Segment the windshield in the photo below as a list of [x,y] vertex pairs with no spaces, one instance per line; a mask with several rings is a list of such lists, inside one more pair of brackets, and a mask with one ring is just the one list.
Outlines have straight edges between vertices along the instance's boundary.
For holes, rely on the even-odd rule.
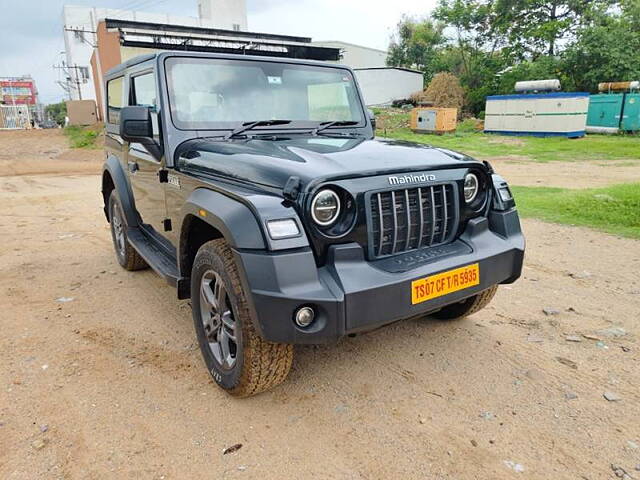
[[180,129],[220,129],[233,128],[244,122],[278,119],[292,120],[290,127],[315,127],[321,122],[336,121],[353,121],[363,125],[364,116],[353,78],[348,69],[269,62],[198,58],[169,58],[166,63],[171,115],[174,124]]

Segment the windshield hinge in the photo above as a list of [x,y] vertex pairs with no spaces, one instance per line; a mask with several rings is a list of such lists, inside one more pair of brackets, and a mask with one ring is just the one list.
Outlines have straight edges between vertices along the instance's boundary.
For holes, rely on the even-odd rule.
[[158,169],[158,174],[159,182],[162,183],[168,183],[168,170],[164,169],[160,169],[159,171]]

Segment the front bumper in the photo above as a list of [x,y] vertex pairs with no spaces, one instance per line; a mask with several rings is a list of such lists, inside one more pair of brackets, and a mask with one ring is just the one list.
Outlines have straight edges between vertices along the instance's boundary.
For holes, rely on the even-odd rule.
[[[491,212],[489,217],[471,220],[458,240],[447,246],[397,256],[383,261],[367,262],[360,244],[335,245],[330,248],[325,266],[318,268],[311,250],[305,249],[280,253],[235,251],[236,260],[242,272],[242,280],[254,325],[267,341],[300,344],[332,342],[347,334],[365,331],[399,320],[427,314],[476,294],[496,284],[514,282],[521,274],[525,244],[516,209],[503,212]],[[478,285],[415,305],[411,303],[411,281],[474,263],[479,263],[480,281]],[[316,312],[314,324],[305,329],[298,328],[293,321],[294,312],[302,305],[312,305]]]

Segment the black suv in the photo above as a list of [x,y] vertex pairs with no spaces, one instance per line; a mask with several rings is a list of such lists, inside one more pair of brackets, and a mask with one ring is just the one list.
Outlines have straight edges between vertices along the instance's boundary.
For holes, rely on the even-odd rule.
[[455,152],[419,144],[374,138],[375,118],[365,109],[356,79],[349,68],[323,63],[275,58],[177,52],[166,52],[133,58],[106,75],[106,159],[102,180],[102,194],[118,261],[127,270],[151,267],[177,289],[178,299],[191,299],[195,330],[207,368],[219,386],[239,397],[255,394],[284,381],[292,362],[294,344],[327,342],[403,319],[430,314],[444,320],[469,315],[488,304],[499,285],[515,281],[521,273],[525,245],[512,195],[505,181],[489,165]]

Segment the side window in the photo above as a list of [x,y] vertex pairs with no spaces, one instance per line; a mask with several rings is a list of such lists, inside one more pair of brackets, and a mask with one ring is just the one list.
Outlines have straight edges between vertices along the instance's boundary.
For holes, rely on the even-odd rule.
[[112,124],[119,125],[120,111],[123,105],[123,76],[112,80],[107,83],[107,121]]
[[134,77],[131,78],[132,86],[132,105],[145,106],[152,107],[154,110],[157,105],[156,92],[155,77],[153,73],[149,73]]
[[153,73],[146,73],[131,78],[131,86],[130,105],[150,107],[151,117],[154,136],[159,135],[157,108],[157,100],[155,76]]

